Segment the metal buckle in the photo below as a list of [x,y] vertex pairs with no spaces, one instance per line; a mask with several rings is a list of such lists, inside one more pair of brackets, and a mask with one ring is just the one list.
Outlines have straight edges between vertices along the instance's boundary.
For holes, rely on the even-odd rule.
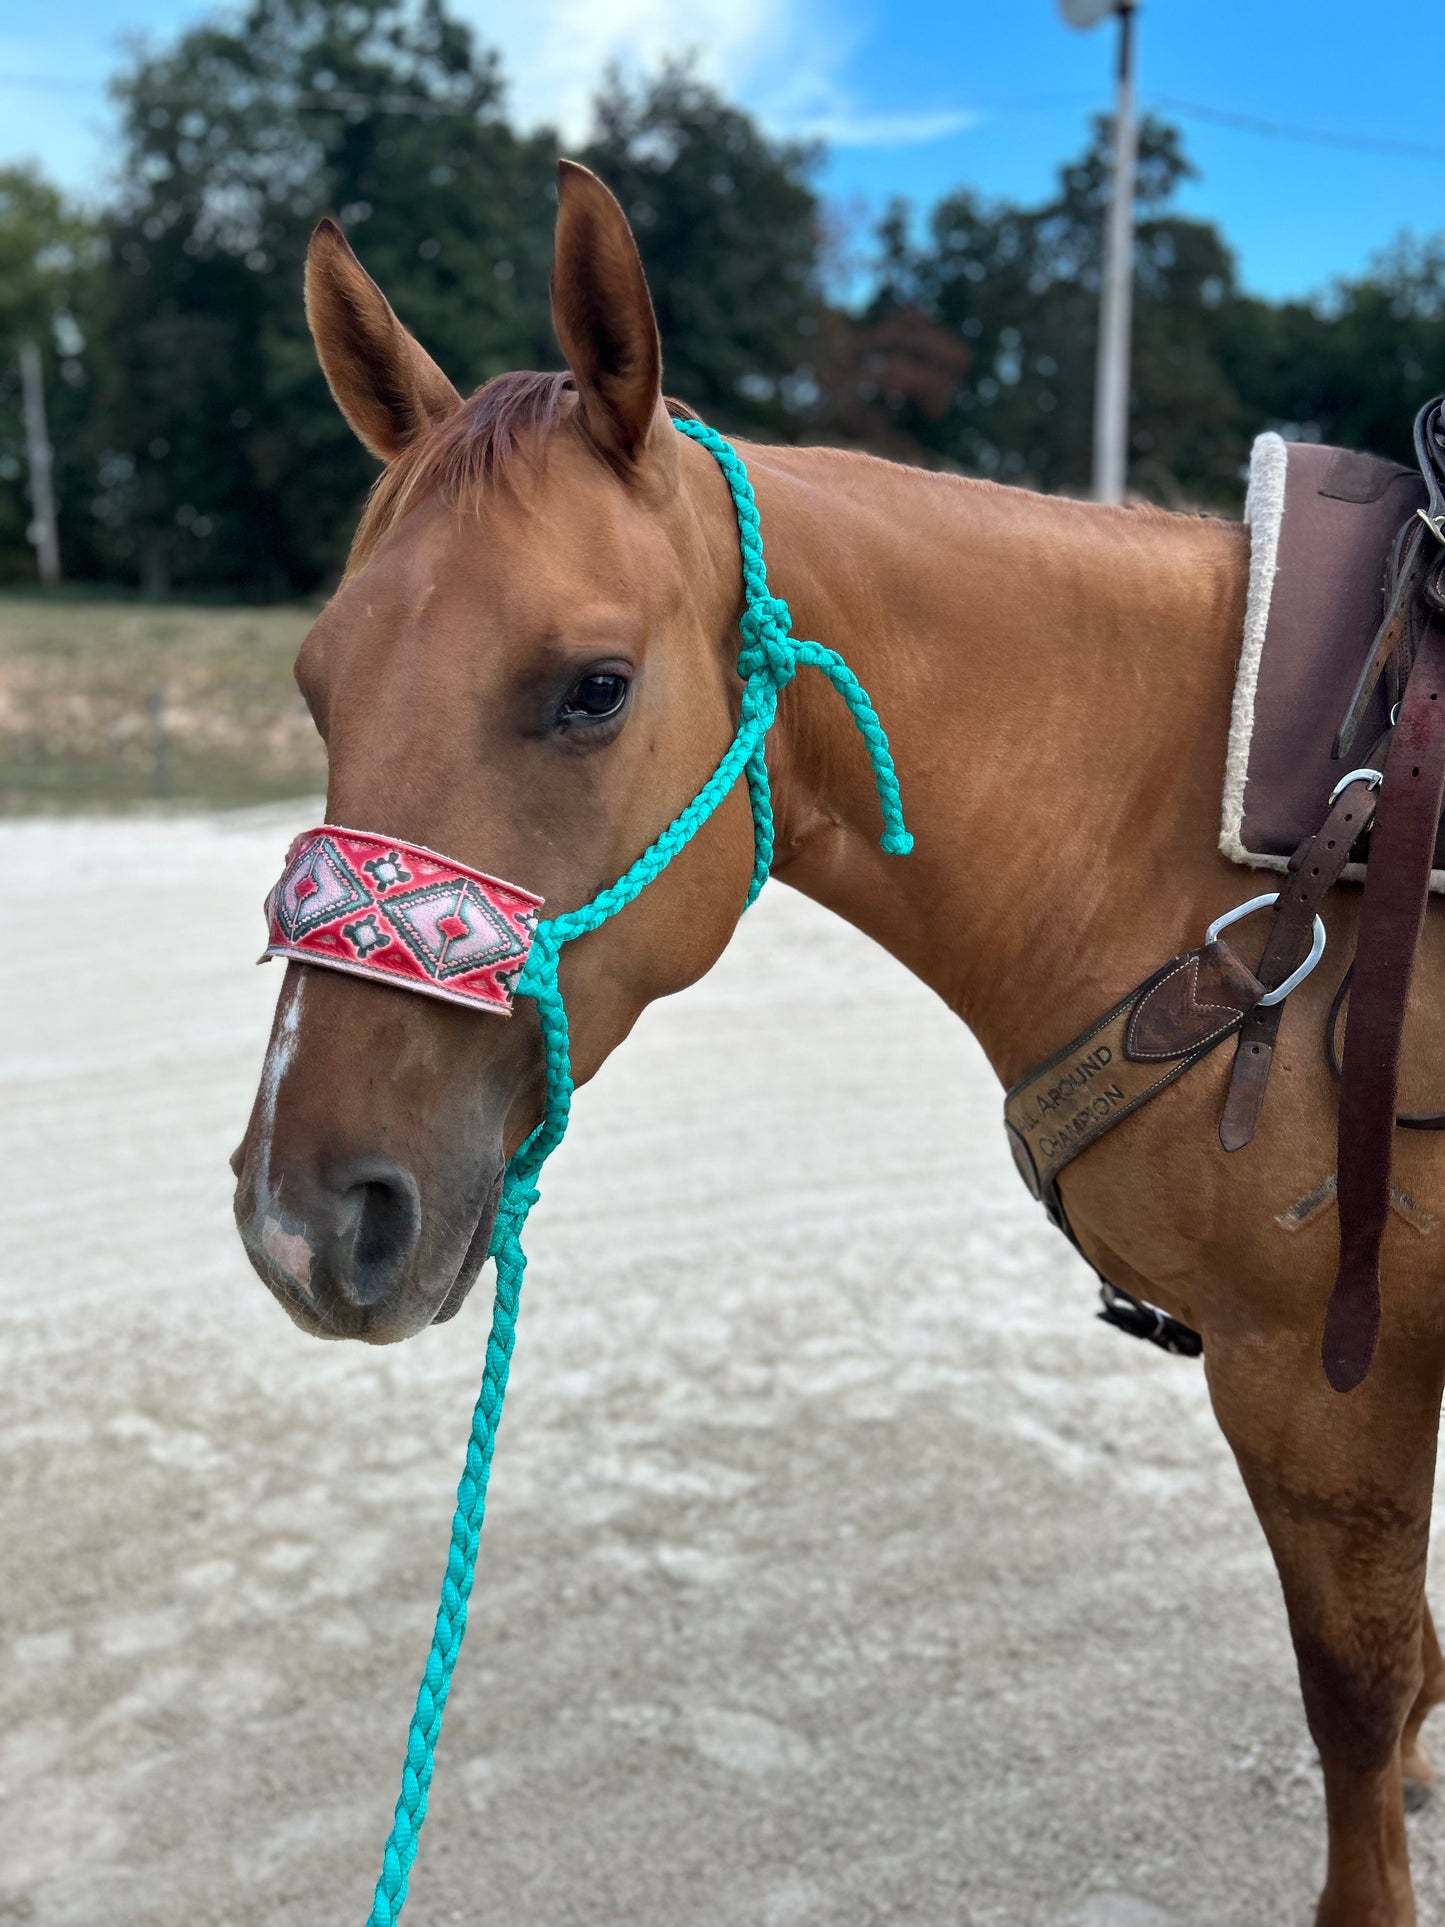
[[1371,788],[1379,788],[1383,781],[1383,772],[1367,765],[1350,770],[1338,781],[1329,797],[1329,806],[1332,807],[1346,789],[1357,780],[1364,778],[1371,779]]
[[[1283,1002],[1315,968],[1326,949],[1326,932],[1321,916],[1314,916],[1312,945],[1307,959],[1280,984],[1259,999],[1259,1007],[1269,1007]],[[1206,944],[1214,942],[1222,931],[1259,910],[1277,903],[1281,892],[1272,892],[1256,896],[1214,920],[1206,931]]]
[[1416,514],[1437,541],[1445,546],[1445,516],[1438,514],[1432,517],[1425,507],[1419,507]]

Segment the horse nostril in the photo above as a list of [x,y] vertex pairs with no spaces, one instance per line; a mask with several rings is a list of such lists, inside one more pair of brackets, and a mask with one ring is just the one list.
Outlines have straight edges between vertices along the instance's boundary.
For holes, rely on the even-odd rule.
[[387,1158],[367,1158],[333,1173],[334,1189],[339,1201],[339,1230],[351,1233],[349,1260],[336,1267],[336,1282],[343,1296],[359,1309],[375,1305],[387,1297],[406,1274],[420,1237],[421,1216],[418,1186],[410,1173]]

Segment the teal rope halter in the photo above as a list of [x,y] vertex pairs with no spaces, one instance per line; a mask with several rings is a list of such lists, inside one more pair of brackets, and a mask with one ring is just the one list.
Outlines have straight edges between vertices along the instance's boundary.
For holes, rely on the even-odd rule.
[[402,1911],[426,1809],[437,1741],[466,1622],[484,1513],[490,1468],[509,1372],[526,1261],[521,1234],[539,1194],[540,1170],[565,1135],[573,1093],[567,1013],[557,978],[563,944],[601,926],[639,895],[688,843],[745,775],[752,805],[756,857],[746,905],[754,902],[770,872],[775,835],[764,743],[776,716],[779,693],[803,663],[819,669],[844,699],[869,755],[885,826],[880,846],[890,854],[908,854],[914,841],[904,826],[898,783],[887,738],[869,697],[840,655],[816,642],[794,639],[787,604],[769,592],[757,509],[744,462],[726,440],[699,420],[676,419],[672,426],[712,454],[728,483],[737,517],[743,580],[742,646],[736,665],[744,684],[738,732],[705,786],[620,879],[580,908],[540,923],[516,992],[535,999],[546,1053],[545,1117],[509,1162],[490,1246],[496,1267],[495,1302],[480,1393],[474,1410],[434,1633],[410,1726],[401,1788],[369,1919],[372,1927],[392,1927]]

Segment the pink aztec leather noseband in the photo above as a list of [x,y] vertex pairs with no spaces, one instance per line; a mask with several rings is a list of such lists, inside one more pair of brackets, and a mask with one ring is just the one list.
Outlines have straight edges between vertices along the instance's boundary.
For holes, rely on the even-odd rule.
[[422,847],[329,824],[301,833],[290,846],[281,878],[266,899],[268,944],[263,959],[276,956],[344,971],[476,1009],[509,1016],[518,979],[530,952],[543,899]]

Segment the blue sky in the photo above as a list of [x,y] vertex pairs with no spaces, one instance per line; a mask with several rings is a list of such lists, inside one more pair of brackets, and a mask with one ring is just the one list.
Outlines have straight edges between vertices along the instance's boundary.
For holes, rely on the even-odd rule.
[[[503,8],[482,0],[451,0],[503,53],[519,118],[551,121],[580,138],[592,85],[610,59],[637,71],[669,52],[694,51],[705,74],[757,113],[772,131],[825,138],[830,150],[821,185],[859,215],[899,192],[924,204],[965,181],[989,193],[1030,200],[1048,193],[1058,164],[1081,147],[1087,115],[1110,99],[1113,28],[1078,34],[1061,23],[1054,0],[531,0]],[[1203,177],[1186,191],[1186,208],[1218,221],[1237,251],[1245,284],[1268,295],[1303,293],[1359,268],[1404,226],[1421,233],[1445,226],[1445,138],[1430,116],[1401,111],[1418,100],[1438,0],[1349,0],[1145,0],[1138,18],[1143,103],[1175,101],[1347,139],[1424,140],[1434,152],[1410,156],[1338,148],[1217,126],[1173,110]],[[99,195],[114,148],[102,83],[132,37],[164,38],[211,9],[192,0],[46,0],[0,28],[0,162],[34,157],[76,192]]]

